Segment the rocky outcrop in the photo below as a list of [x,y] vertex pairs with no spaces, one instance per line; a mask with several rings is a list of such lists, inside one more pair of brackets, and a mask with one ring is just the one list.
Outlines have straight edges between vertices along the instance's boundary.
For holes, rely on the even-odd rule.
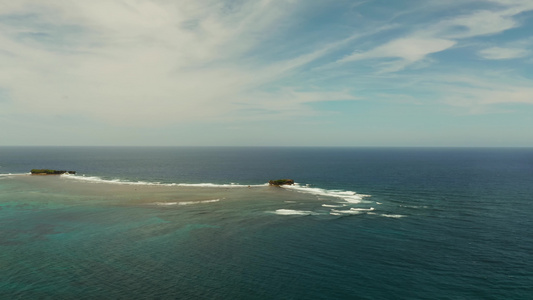
[[270,186],[275,186],[288,185],[292,185],[294,184],[294,180],[290,179],[281,179],[277,180],[270,180],[269,183]]
[[44,169],[32,169],[31,172],[32,175],[59,175],[67,173],[70,174],[74,174],[77,172],[73,171],[58,170]]

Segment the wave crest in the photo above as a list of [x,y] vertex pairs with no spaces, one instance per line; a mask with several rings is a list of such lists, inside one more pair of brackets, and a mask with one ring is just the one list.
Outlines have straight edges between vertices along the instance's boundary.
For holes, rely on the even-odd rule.
[[316,215],[317,213],[310,211],[297,210],[287,209],[278,209],[273,213],[280,215],[303,215],[301,216],[310,215]]
[[221,200],[219,199],[213,199],[209,200],[192,201],[174,202],[158,202],[152,203],[159,206],[165,206],[182,205],[186,205],[201,204],[218,202]]
[[363,200],[363,198],[370,197],[370,195],[358,194],[354,191],[332,190],[310,187],[308,185],[302,186],[297,183],[293,185],[285,185],[280,187],[304,193],[313,194],[313,195],[331,197],[342,199],[346,202],[354,204],[361,203]]
[[244,185],[236,183],[223,184],[207,183],[163,183],[159,182],[137,181],[132,181],[117,179],[104,179],[100,177],[96,176],[90,176],[67,174],[62,174],[61,177],[64,178],[89,182],[98,183],[118,184],[125,185],[134,185],[157,186],[170,186],[193,187],[212,187],[217,188],[221,187],[228,188],[258,187],[262,186],[266,186],[269,184],[267,183],[259,185]]

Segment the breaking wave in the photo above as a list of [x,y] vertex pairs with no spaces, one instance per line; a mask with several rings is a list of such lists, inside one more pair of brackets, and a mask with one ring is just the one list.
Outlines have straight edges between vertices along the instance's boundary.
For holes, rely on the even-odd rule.
[[399,218],[406,217],[405,215],[391,214],[381,214],[381,216],[391,218]]
[[289,209],[278,209],[273,213],[280,215],[316,215],[319,214],[312,211],[295,210]]
[[4,177],[17,176],[29,175],[32,173],[6,173],[4,174],[0,174],[0,177]]
[[[133,181],[118,179],[106,179],[96,176],[90,176],[71,174],[63,174],[59,176],[62,178],[97,183],[103,183],[127,185],[161,186],[195,187],[227,188],[263,187],[268,185],[268,183],[249,185],[245,185],[237,183],[222,184],[210,183],[167,183],[143,181]],[[287,185],[280,187],[302,193],[311,194],[313,195],[337,198],[347,203],[354,204],[363,202],[363,199],[371,195],[358,194],[352,191],[333,190],[311,187],[308,185],[303,186],[299,184]],[[330,206],[333,207],[343,207],[342,206]],[[323,206],[328,207],[328,203]]]
[[326,204],[322,204],[323,207],[336,208],[343,207],[347,205],[345,204],[336,205]]
[[297,183],[293,185],[287,185],[281,186],[284,188],[304,193],[313,194],[313,195],[331,197],[342,199],[346,202],[354,204],[361,203],[365,197],[370,197],[370,195],[357,194],[356,192],[351,191],[335,190],[331,190],[306,186],[302,186]]
[[348,210],[340,210],[332,209],[330,212],[331,215],[352,215],[361,214],[367,212],[372,211],[375,209],[372,207],[368,209],[362,208],[351,208]]
[[213,199],[211,200],[207,200],[193,201],[175,202],[157,202],[153,203],[153,204],[161,206],[165,206],[182,205],[188,205],[201,204],[218,202],[221,200],[219,199]]
[[83,181],[97,183],[121,184],[124,185],[133,185],[156,186],[171,186],[194,187],[218,187],[231,188],[254,187],[267,186],[268,183],[257,185],[244,185],[236,183],[223,184],[207,183],[164,183],[159,182],[137,181],[132,181],[117,179],[104,179],[100,177],[96,176],[75,175],[69,174],[62,174],[61,177],[64,178]]
[[[363,203],[371,203],[363,200],[371,195],[358,194],[354,191],[336,190],[331,190],[303,185],[297,183],[293,185],[285,185],[280,187],[296,192],[309,194],[317,196],[319,200],[326,200],[320,197],[335,198],[341,200],[330,203],[321,204],[325,208],[330,208],[329,214],[336,216],[345,216],[363,214],[374,214],[374,207],[366,208],[356,208],[352,207],[348,209],[351,206]],[[232,188],[263,187],[268,186],[268,183],[252,185],[245,185],[237,183],[222,184],[208,183],[167,183],[143,181],[133,181],[118,179],[106,179],[96,176],[90,176],[71,174],[63,174],[58,177],[69,180],[75,180],[96,183],[102,183],[126,185],[158,186],[179,187],[195,187],[218,188]],[[328,214],[328,212],[317,212],[309,210],[279,209],[269,212],[279,215],[298,215],[302,216]],[[217,202],[221,199],[210,199],[212,200],[190,201],[157,202],[151,203],[160,206],[174,206],[204,204]],[[405,216],[403,215],[383,214],[376,214],[384,217],[393,218],[400,218]],[[11,176],[14,174],[0,174],[0,176]],[[287,203],[292,203],[295,201],[284,201]],[[374,202],[378,205],[382,203]]]

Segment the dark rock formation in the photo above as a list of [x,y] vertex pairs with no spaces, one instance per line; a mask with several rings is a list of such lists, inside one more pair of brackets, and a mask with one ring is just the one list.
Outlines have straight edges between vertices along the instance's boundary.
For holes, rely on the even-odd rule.
[[77,172],[73,171],[58,170],[44,169],[32,169],[31,172],[32,175],[59,175],[67,173],[70,174],[74,174]]
[[277,180],[270,180],[269,183],[270,186],[275,186],[288,185],[292,185],[294,184],[294,180],[290,179],[281,179]]

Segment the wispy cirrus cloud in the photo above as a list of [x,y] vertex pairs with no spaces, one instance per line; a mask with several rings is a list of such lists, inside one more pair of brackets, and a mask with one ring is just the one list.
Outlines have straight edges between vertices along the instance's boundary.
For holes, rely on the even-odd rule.
[[[375,1],[344,2],[288,0],[234,1],[139,0],[51,1],[22,0],[0,3],[0,123],[16,124],[15,118],[46,120],[51,128],[50,120],[84,120],[88,124],[98,124],[105,128],[167,128],[184,124],[241,124],[253,131],[253,120],[271,121],[292,124],[315,117],[328,118],[331,125],[338,121],[330,115],[357,113],[354,103],[364,103],[384,109],[390,103],[436,107],[441,105],[473,112],[495,112],[490,108],[508,104],[531,104],[531,71],[523,65],[531,64],[531,32],[533,2],[526,0],[425,1],[423,6],[414,0],[392,2],[385,6]],[[321,110],[329,104],[336,108]]]
[[479,51],[478,54],[485,59],[498,60],[510,59],[521,58],[529,55],[530,51],[526,49],[522,48],[511,48],[495,47],[491,47]]
[[[404,37],[394,39],[366,51],[356,51],[338,60],[337,63],[345,63],[368,59],[385,58],[395,58],[398,60],[377,65],[381,67],[380,72],[394,72],[399,71],[415,63],[426,59],[429,55],[447,50],[470,38],[481,36],[498,34],[521,25],[515,18],[519,14],[533,10],[533,3],[524,1],[506,1],[495,0],[490,2],[500,5],[490,10],[477,10],[467,13],[449,16],[421,26],[426,28],[420,29],[416,27],[411,32],[403,33]],[[486,57],[500,57],[526,55],[517,49],[506,51],[500,48],[494,47],[479,54]],[[421,13],[417,8],[416,13]]]
[[299,56],[280,59],[266,63],[248,58],[253,51],[261,52],[263,43],[277,34],[276,27],[283,22],[290,23],[288,16],[298,6],[290,1],[266,1],[232,4],[216,1],[192,3],[188,1],[168,2],[150,1],[126,2],[100,1],[69,3],[58,1],[39,3],[32,1],[20,1],[15,4],[4,4],[2,8],[0,41],[3,51],[0,55],[0,63],[4,71],[0,78],[0,85],[9,89],[18,106],[19,111],[38,111],[44,113],[64,114],[73,113],[85,114],[113,123],[165,123],[202,118],[219,118],[249,99],[248,91],[288,75],[293,69],[312,61],[328,52],[328,47]]
[[397,39],[375,48],[369,51],[361,53],[353,53],[350,55],[339,60],[338,63],[343,63],[360,60],[378,58],[399,58],[400,60],[393,63],[384,63],[389,66],[384,71],[391,72],[398,71],[413,63],[424,59],[427,55],[445,50],[453,46],[456,42],[449,40],[443,39],[429,38],[412,37]]

